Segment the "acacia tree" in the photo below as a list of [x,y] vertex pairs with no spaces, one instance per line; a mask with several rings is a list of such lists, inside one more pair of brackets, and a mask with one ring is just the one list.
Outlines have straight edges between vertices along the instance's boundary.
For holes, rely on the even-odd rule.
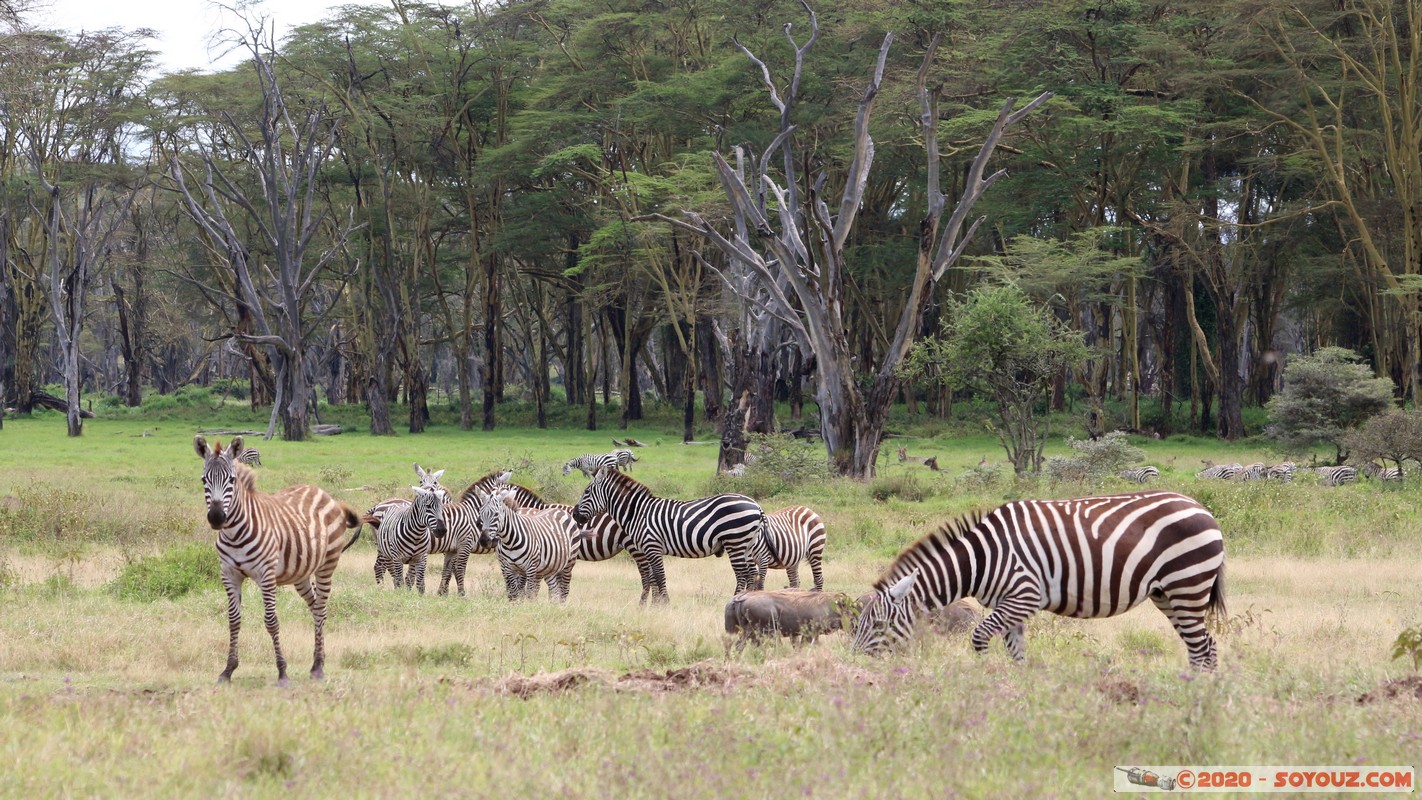
[[[779,133],[748,174],[744,154],[737,148],[735,168],[719,153],[712,156],[732,209],[735,229],[729,235],[697,213],[684,211],[690,222],[654,215],[709,239],[737,270],[753,275],[763,312],[783,323],[805,353],[814,354],[818,376],[815,388],[824,443],[837,472],[860,478],[872,476],[888,411],[902,384],[898,367],[919,333],[931,288],[958,259],[982,220],[967,221],[973,205],[1006,171],[987,172],[987,166],[1005,130],[1028,115],[1051,96],[1045,92],[1018,110],[1015,98],[1004,102],[969,167],[958,202],[946,220],[947,198],[941,187],[938,130],[938,90],[927,81],[939,42],[935,36],[921,64],[916,83],[926,155],[926,212],[919,225],[917,264],[901,314],[877,371],[871,377],[856,374],[853,347],[846,329],[846,244],[854,227],[875,157],[869,128],[893,36],[885,35],[870,79],[862,95],[852,129],[852,154],[833,212],[825,171],[808,181],[808,191],[801,198],[797,166],[814,161],[796,140],[790,110],[799,90],[805,56],[820,32],[815,14],[802,0],[812,30],[804,45],[796,45],[791,24],[785,26],[786,36],[795,50],[795,68],[784,100],[766,64],[738,42],[743,53],[758,67],[773,104],[781,112]],[[777,154],[783,162],[779,179],[771,171]]]

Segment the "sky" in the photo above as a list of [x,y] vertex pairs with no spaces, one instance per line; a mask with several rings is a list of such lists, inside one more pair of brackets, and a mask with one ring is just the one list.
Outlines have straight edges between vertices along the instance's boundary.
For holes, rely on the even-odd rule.
[[[112,27],[129,29],[152,28],[160,35],[149,45],[158,52],[158,66],[162,70],[196,69],[206,71],[225,69],[242,60],[241,53],[233,53],[218,61],[212,61],[224,51],[222,45],[209,48],[209,40],[224,27],[238,27],[236,16],[208,0],[40,0],[48,5],[39,7],[30,18],[38,27],[72,30],[99,30]],[[319,21],[337,6],[349,4],[384,4],[389,0],[267,0],[256,8],[258,13],[267,15],[276,24],[279,40],[293,27]],[[234,6],[236,2],[226,2],[222,5]]]

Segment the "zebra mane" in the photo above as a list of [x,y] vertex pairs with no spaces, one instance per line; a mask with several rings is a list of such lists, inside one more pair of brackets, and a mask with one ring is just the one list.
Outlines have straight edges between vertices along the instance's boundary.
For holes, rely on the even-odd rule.
[[481,490],[488,494],[495,488],[494,481],[504,470],[495,470],[473,482],[461,492],[457,502],[463,503],[473,497],[477,491]]
[[234,480],[240,484],[242,490],[247,493],[252,493],[256,491],[255,484],[255,471],[243,463],[234,460],[233,464]]
[[649,487],[627,474],[620,471],[613,467],[606,467],[601,470],[599,474],[605,472],[610,474],[608,480],[630,492],[637,493],[644,493],[651,496],[655,496]]
[[948,521],[903,549],[891,564],[872,585],[874,591],[883,591],[918,566],[914,555],[937,544],[944,544],[957,539],[975,527],[987,513],[986,509],[976,508]]

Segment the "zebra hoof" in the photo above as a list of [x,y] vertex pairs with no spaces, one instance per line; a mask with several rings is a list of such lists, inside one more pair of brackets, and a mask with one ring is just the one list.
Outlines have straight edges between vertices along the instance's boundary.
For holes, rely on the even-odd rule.
[[323,669],[319,668],[313,668],[311,672],[311,679],[319,681],[324,679],[324,673]]
[[276,687],[286,688],[289,684],[289,679],[285,676],[281,676],[276,683]]
[[220,674],[216,682],[217,685],[229,684],[231,680],[231,673],[225,672]]

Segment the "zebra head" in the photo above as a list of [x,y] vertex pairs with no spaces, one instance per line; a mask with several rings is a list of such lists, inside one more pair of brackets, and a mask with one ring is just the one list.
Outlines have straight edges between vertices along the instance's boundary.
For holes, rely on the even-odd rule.
[[579,526],[587,526],[595,514],[607,511],[612,488],[612,476],[618,474],[616,468],[604,467],[596,472],[572,510],[572,517]]
[[920,572],[916,569],[887,588],[873,590],[861,599],[861,610],[854,629],[853,648],[870,655],[877,655],[891,648],[911,635],[917,610],[911,596],[913,588],[919,577]]
[[427,471],[421,467],[418,463],[414,463],[414,469],[420,481],[420,486],[427,488],[436,488],[440,486],[439,481],[446,470]]
[[445,495],[441,489],[422,486],[413,487],[415,494],[412,513],[420,526],[430,531],[432,535],[441,536],[445,534],[447,529],[443,516],[443,510]]
[[569,476],[576,463],[579,460],[575,458],[576,459],[571,459],[566,462],[563,468],[563,476]]
[[497,543],[507,518],[508,511],[512,506],[514,492],[513,488],[499,488],[490,493],[479,492],[480,507],[479,514],[479,525],[485,537],[492,543]]
[[234,508],[237,488],[235,460],[242,450],[242,438],[238,436],[232,439],[228,448],[224,450],[220,441],[215,441],[210,448],[203,436],[197,435],[194,441],[195,452],[204,460],[202,476],[207,521],[214,530],[220,530],[225,526]]

